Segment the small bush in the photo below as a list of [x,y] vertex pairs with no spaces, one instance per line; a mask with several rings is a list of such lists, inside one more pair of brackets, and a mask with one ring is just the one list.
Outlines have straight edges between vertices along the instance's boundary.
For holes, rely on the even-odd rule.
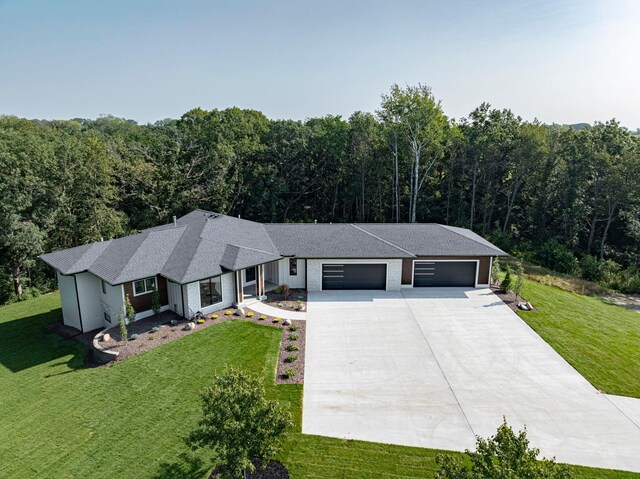
[[254,313],[250,311],[250,313],[249,311],[246,315],[246,317],[248,317],[250,318],[254,316]]
[[199,319],[195,322],[198,324],[202,324],[206,321],[203,319]]
[[148,340],[151,341],[155,339],[155,336],[154,335],[150,335],[149,337],[148,335]]
[[295,341],[299,339],[299,334],[295,333],[291,334],[290,333],[289,338],[290,340]]
[[170,321],[170,325],[172,326],[176,326],[178,324],[178,320],[177,319],[173,319]]
[[298,325],[294,323],[295,324],[291,324],[289,328],[291,332],[292,331],[296,331],[300,328],[299,327]]
[[267,319],[267,316],[266,315],[262,315],[259,317],[260,318],[258,319],[263,321]]
[[579,265],[581,273],[581,277],[589,281],[597,282],[602,280],[605,276],[606,268],[605,264],[592,255],[586,255],[580,260]]
[[297,351],[299,350],[299,347],[297,345],[293,344],[288,344],[286,348],[285,349],[290,352]]
[[177,328],[173,327],[172,326],[171,331],[176,331],[176,329]]
[[291,293],[290,290],[289,286],[287,284],[283,284],[282,287],[282,293],[285,299],[287,299],[289,298]]
[[158,326],[154,326],[150,331],[151,333],[155,333],[159,331],[160,329],[160,327]]
[[166,335],[165,333],[162,337],[166,339],[166,338],[170,337],[169,336],[168,332]]
[[512,291],[513,285],[513,281],[511,272],[511,268],[508,264],[506,268],[506,273],[504,278],[501,283],[501,290],[505,293],[509,293]]
[[227,316],[228,316],[232,315],[232,311],[230,310],[226,310],[224,314]]
[[296,354],[290,354],[286,356],[287,357],[283,360],[287,363],[291,363],[295,361],[298,357],[298,355]]
[[213,314],[211,317],[212,320],[218,319],[218,315],[217,314]]
[[295,369],[291,368],[287,368],[284,372],[284,374],[283,374],[285,378],[289,379],[294,377],[296,373]]
[[561,273],[570,274],[575,273],[578,268],[577,261],[572,252],[565,246],[556,240],[552,239],[543,244],[537,255],[542,264],[547,267]]
[[139,335],[134,333],[129,336],[129,340],[135,340],[139,338]]
[[274,323],[278,323],[280,322],[280,318],[276,317],[274,318],[273,318],[272,322]]
[[274,293],[278,295],[282,294],[283,290],[283,286],[281,285],[277,285],[273,290]]

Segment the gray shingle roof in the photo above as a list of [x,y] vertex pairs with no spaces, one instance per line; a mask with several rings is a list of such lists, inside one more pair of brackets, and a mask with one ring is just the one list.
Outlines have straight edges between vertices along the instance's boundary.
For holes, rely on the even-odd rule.
[[411,258],[417,256],[506,256],[504,252],[476,234],[466,229],[434,224],[262,224],[202,210],[195,210],[172,223],[144,230],[140,233],[117,239],[85,245],[42,255],[41,259],[64,274],[73,274],[85,271],[90,271],[111,284],[118,284],[158,274],[178,283],[186,283],[276,260],[284,256],[297,256],[303,258]]

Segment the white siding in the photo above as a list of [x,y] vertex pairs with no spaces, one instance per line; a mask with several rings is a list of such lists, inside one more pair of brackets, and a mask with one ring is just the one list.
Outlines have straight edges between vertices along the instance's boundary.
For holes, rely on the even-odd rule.
[[[100,284],[99,294],[101,299],[103,314],[103,327],[108,328],[117,325],[117,316],[120,311],[124,314],[124,297],[122,284],[113,286],[105,282],[104,284],[106,293],[102,293],[102,285]],[[109,314],[111,318],[111,322],[108,322],[104,317],[105,312]]]
[[200,300],[200,289],[199,282],[194,282],[183,286],[185,295],[185,306],[188,316],[198,311],[200,311],[205,314],[221,309],[231,307],[235,299],[234,294],[234,286],[233,273],[226,273],[221,276],[222,286],[222,301],[216,304],[202,308]]
[[169,309],[182,316],[184,316],[182,309],[182,301],[181,286],[178,284],[167,280],[168,299]]
[[322,291],[322,265],[326,263],[340,264],[363,263],[367,264],[382,263],[387,263],[387,278],[386,291],[395,291],[400,290],[401,286],[402,266],[402,259],[307,259],[307,275],[308,273],[307,285],[308,291]]
[[289,262],[289,258],[284,258],[278,261],[279,267],[279,284],[287,284],[291,288],[304,289],[306,284],[305,277],[305,266],[306,260],[302,259],[296,259],[297,263],[297,275],[293,276],[290,275]]
[[80,309],[84,331],[86,332],[103,327],[104,322],[103,315],[103,309],[100,296],[102,295],[100,279],[96,276],[88,272],[76,274],[77,288],[80,304]]
[[60,293],[61,302],[63,317],[63,323],[68,326],[81,330],[80,318],[76,293],[74,275],[66,276],[58,272],[57,276],[58,280],[58,286]]

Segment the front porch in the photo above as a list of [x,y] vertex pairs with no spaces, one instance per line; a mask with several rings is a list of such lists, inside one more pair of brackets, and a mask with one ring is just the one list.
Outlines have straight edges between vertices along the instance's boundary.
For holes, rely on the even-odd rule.
[[263,301],[266,297],[266,292],[273,290],[278,286],[278,261],[267,263],[239,270],[234,272],[235,290],[235,299],[234,306],[239,307],[257,301]]

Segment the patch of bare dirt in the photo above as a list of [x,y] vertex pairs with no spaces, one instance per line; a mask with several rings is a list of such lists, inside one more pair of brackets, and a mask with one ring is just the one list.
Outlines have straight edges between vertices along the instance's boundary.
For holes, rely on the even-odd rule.
[[610,293],[602,295],[604,300],[618,306],[620,306],[640,313],[640,295],[634,294]]

